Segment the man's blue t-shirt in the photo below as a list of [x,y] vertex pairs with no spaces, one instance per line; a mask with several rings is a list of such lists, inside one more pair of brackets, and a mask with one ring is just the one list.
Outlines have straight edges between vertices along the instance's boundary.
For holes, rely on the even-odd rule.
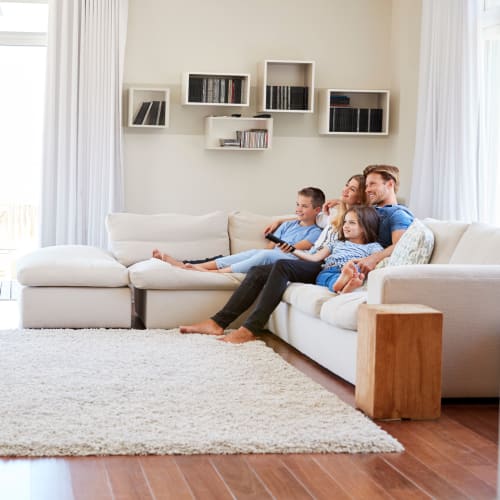
[[392,244],[392,232],[399,230],[406,230],[414,220],[414,215],[410,212],[408,208],[402,205],[387,205],[382,207],[375,207],[380,218],[379,229],[378,242],[385,248]]
[[315,224],[308,226],[301,226],[299,221],[288,221],[280,225],[274,234],[291,245],[298,243],[299,241],[306,240],[313,244],[321,233],[322,229]]

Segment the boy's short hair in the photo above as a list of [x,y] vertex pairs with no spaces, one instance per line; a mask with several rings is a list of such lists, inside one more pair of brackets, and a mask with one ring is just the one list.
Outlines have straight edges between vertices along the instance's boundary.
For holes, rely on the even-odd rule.
[[385,180],[393,180],[395,183],[394,191],[397,192],[399,187],[399,168],[394,166],[388,165],[369,165],[364,169],[363,174],[366,178],[368,174],[373,173],[377,173],[381,175]]
[[325,202],[325,196],[324,192],[320,189],[315,187],[305,187],[298,191],[298,195],[300,195],[311,198],[312,205],[315,209],[317,207],[321,207]]

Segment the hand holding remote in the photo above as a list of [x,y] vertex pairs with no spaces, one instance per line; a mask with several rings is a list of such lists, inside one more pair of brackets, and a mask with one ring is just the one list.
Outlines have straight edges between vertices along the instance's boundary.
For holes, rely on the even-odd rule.
[[282,251],[286,252],[288,251],[293,253],[295,251],[295,247],[294,246],[289,244],[285,241],[277,237],[273,234],[269,233],[265,235],[266,238],[275,243],[279,246]]

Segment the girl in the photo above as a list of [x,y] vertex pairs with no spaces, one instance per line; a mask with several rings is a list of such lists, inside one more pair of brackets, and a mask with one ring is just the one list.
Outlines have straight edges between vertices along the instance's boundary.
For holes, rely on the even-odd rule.
[[[350,208],[345,212],[342,225],[339,229],[337,237],[333,235],[319,247],[315,247],[309,252],[295,250],[293,254],[304,260],[314,262],[325,260],[322,271],[317,275],[316,284],[324,286],[337,293],[344,293],[349,292],[362,285],[365,276],[358,271],[352,260],[365,257],[379,251],[383,250],[382,246],[376,242],[378,234],[379,217],[375,209],[371,207],[355,206]],[[279,245],[284,252],[293,251],[293,247],[289,245]]]

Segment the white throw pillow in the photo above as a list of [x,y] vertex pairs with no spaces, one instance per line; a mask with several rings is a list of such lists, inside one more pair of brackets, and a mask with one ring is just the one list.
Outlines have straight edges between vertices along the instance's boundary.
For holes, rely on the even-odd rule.
[[392,266],[418,264],[424,264],[428,263],[431,257],[434,245],[434,234],[425,224],[418,219],[414,219],[412,223],[404,233],[396,245],[389,259],[389,265]]

